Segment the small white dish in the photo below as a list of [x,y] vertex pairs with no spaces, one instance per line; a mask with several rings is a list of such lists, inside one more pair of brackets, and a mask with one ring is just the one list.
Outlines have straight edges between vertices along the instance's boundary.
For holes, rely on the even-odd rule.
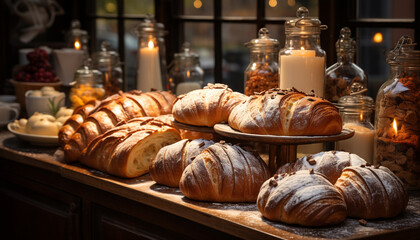
[[61,92],[55,95],[49,96],[31,96],[31,94],[33,90],[30,90],[25,93],[26,104],[26,108],[28,116],[31,116],[36,112],[47,114],[51,113],[51,102],[53,102],[56,109],[60,109],[59,108],[64,106],[65,94]]
[[28,142],[34,145],[39,146],[57,146],[59,145],[58,140],[58,136],[57,136],[37,135],[24,133],[16,131],[11,128],[11,124],[10,122],[7,126],[9,131],[13,133],[16,137],[20,139]]

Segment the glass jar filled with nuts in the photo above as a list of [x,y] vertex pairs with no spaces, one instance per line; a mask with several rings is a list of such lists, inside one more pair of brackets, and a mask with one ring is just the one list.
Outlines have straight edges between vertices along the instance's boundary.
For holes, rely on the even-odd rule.
[[278,62],[279,42],[275,39],[270,38],[268,29],[264,28],[261,28],[258,33],[258,38],[254,39],[249,42],[245,43],[245,46],[250,48],[250,63],[245,71],[244,82],[244,91],[246,95],[251,95],[255,93],[278,87],[279,86],[278,67]]
[[394,49],[388,53],[387,58],[391,70],[389,79],[381,86],[378,92],[376,102],[375,131],[375,163],[388,167],[392,171],[411,189],[420,189],[420,86],[420,50],[414,50],[415,45],[408,36],[403,36],[396,45]]

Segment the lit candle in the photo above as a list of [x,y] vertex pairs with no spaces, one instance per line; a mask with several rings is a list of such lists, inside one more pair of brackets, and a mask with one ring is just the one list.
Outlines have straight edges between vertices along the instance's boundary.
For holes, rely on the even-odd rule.
[[360,125],[355,123],[347,123],[342,127],[345,128],[350,129],[355,131],[354,136],[348,139],[341,141],[337,141],[337,149],[340,150],[345,151],[356,154],[367,161],[369,163],[373,164],[373,156],[374,130]]
[[137,90],[141,90],[146,92],[152,89],[162,90],[161,71],[160,67],[159,54],[159,48],[154,46],[153,40],[149,40],[147,47],[140,48],[139,53],[140,56],[138,65],[137,80]]
[[80,50],[81,49],[81,45],[79,41],[80,40],[76,40],[74,43],[74,47],[76,50]]
[[393,130],[394,128],[395,133],[394,137],[396,137],[398,133],[398,129],[396,120],[394,117],[394,120],[392,124]]

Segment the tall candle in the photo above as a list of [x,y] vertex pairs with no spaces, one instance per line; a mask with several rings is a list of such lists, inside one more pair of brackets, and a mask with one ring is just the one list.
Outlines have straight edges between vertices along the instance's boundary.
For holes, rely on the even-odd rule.
[[373,164],[373,154],[374,130],[368,128],[355,123],[347,123],[342,127],[354,130],[355,132],[354,136],[348,139],[341,141],[337,141],[337,150],[345,151],[356,154],[367,161],[369,163]]
[[161,70],[159,58],[159,48],[154,46],[152,41],[150,40],[147,47],[140,48],[139,53],[140,56],[138,65],[137,80],[137,89],[145,92],[149,91],[153,88],[158,90],[162,90]]

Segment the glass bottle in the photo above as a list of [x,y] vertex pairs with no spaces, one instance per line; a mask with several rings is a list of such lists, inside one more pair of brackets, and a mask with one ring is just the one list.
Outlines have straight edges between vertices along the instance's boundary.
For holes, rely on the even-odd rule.
[[355,95],[344,96],[340,98],[337,105],[339,109],[341,117],[343,121],[343,128],[354,130],[355,132],[354,136],[346,140],[336,142],[336,150],[351,152],[358,155],[373,165],[374,132],[374,125],[372,124],[373,114],[375,107],[374,100],[370,97],[359,94]]
[[411,189],[420,189],[420,115],[420,50],[414,50],[415,45],[408,36],[403,36],[398,42],[393,50],[390,51],[387,56],[387,61],[390,66],[390,75],[388,80],[382,85],[378,91],[376,102],[375,131],[375,163],[387,167],[392,171]]
[[354,56],[356,48],[356,41],[350,37],[351,35],[351,30],[347,27],[343,27],[340,32],[340,37],[336,43],[337,58],[337,62],[331,66],[326,70],[326,77],[325,98],[332,102],[337,102],[342,96],[361,93],[366,96],[368,83],[366,74],[359,66],[354,63]]
[[137,80],[137,89],[147,92],[153,89],[160,90],[166,90],[170,87],[166,83],[167,78],[165,42],[163,37],[166,33],[164,30],[164,25],[161,23],[157,23],[154,18],[149,17],[136,26],[136,33],[138,36],[138,57]]
[[123,72],[121,66],[121,64],[118,53],[110,50],[110,43],[107,41],[103,41],[101,44],[101,50],[93,54],[93,67],[101,72],[103,77],[103,86],[105,90],[105,96],[109,96],[118,93],[118,91],[123,90]]
[[325,67],[326,53],[320,46],[320,34],[321,30],[327,29],[327,26],[321,24],[319,19],[309,17],[309,10],[305,7],[300,7],[297,11],[297,18],[286,21],[285,26],[285,32],[286,36],[284,48],[280,50],[279,55],[280,88],[284,89],[294,87],[300,91],[309,92],[313,90],[317,96],[322,97],[324,96],[324,89]]
[[270,38],[268,28],[261,28],[258,33],[258,38],[254,39],[249,42],[245,43],[246,47],[250,48],[250,63],[245,71],[244,78],[244,93],[247,95],[251,95],[255,93],[270,89],[279,87],[278,76],[278,58],[279,44],[278,40]]
[[202,88],[204,83],[204,72],[200,65],[199,55],[190,49],[190,43],[184,43],[182,48],[182,52],[174,54],[174,59],[170,66],[168,82],[170,90],[177,95],[183,94],[193,90]]
[[92,100],[100,100],[104,99],[105,91],[102,84],[102,73],[95,69],[91,69],[90,66],[91,59],[86,59],[84,65],[81,69],[76,70],[73,85],[70,91],[70,101],[73,109],[84,105],[88,102]]

